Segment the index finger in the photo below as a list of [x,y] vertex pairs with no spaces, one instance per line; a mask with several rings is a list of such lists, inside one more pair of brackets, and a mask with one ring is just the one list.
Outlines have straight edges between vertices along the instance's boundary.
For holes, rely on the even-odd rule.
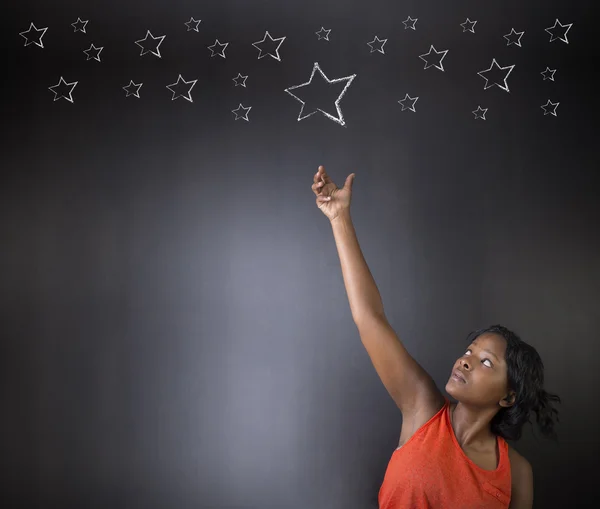
[[319,166],[318,175],[320,172],[320,177],[323,182],[326,183],[327,183],[328,176],[327,175],[323,166],[321,166],[323,165]]
[[316,174],[315,172],[314,178],[314,182],[317,183],[319,179],[322,168],[324,172],[324,170],[322,165],[321,164],[318,168],[318,170]]

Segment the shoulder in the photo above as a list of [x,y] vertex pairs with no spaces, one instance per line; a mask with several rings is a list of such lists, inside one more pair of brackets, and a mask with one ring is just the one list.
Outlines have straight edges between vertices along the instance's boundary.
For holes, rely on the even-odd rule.
[[517,451],[512,446],[508,445],[508,450],[511,469],[511,503],[509,507],[517,509],[524,508],[531,508],[533,503],[533,474],[532,467],[529,461]]
[[531,465],[528,460],[509,444],[508,444],[508,450],[509,458],[513,472],[521,473],[525,473],[527,470],[531,471],[532,469]]

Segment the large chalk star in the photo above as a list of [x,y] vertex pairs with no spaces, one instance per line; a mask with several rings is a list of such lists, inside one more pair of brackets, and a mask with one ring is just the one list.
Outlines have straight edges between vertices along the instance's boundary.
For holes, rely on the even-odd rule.
[[[267,30],[262,40],[251,44],[259,50],[259,54],[258,59],[260,59],[267,55],[279,61],[281,61],[279,54],[279,48],[284,41],[286,37],[282,37],[275,39],[272,38]],[[259,45],[263,45],[264,44],[267,48],[277,42],[279,41],[275,48],[274,47],[273,53],[271,50],[267,51],[265,55],[262,54],[263,50]],[[270,38],[268,42],[266,41],[267,37]]]
[[[161,56],[159,48],[161,44],[166,36],[165,35],[157,37],[154,37],[148,29],[146,36],[142,39],[134,42],[143,49],[140,54],[140,57],[149,52],[158,57],[161,58]],[[150,37],[150,40],[147,38]]]
[[[308,81],[299,85],[293,86],[284,90],[286,92],[297,100],[303,104],[298,117],[298,121],[308,117],[319,111],[325,115],[328,118],[345,127],[345,122],[339,104],[346,91],[356,76],[356,73],[350,76],[329,80],[320,68],[318,62],[315,62],[312,71],[311,75]],[[337,111],[337,118],[320,108],[314,108],[314,110],[303,116],[303,111],[305,106],[305,102],[290,91],[310,85],[317,70],[327,86],[328,85],[339,83],[346,81],[346,84],[334,103]]]
[[[495,85],[509,93],[508,85],[506,81],[509,75],[512,71],[515,66],[516,65],[512,65],[504,67],[500,67],[493,57],[492,63],[489,69],[476,73],[486,80],[486,84],[484,90],[491,87]],[[485,73],[496,73],[497,76],[499,71],[503,76],[502,82],[503,80],[504,85],[500,84],[499,80],[495,79],[489,79],[484,76]],[[492,81],[492,83],[488,85],[488,81]],[[504,72],[507,68],[509,72]]]
[[182,97],[189,102],[193,102],[191,95],[191,91],[195,84],[196,84],[197,80],[186,81],[182,78],[181,74],[179,74],[177,82],[166,86],[173,94],[172,100]]
[[[47,27],[41,29],[37,29],[32,21],[28,30],[18,34],[25,38],[26,41],[24,46],[28,46],[29,44],[33,43],[42,48],[44,48],[42,41],[42,38],[47,30]],[[36,32],[30,40],[28,36],[32,30]]]
[[[418,56],[426,62],[424,69],[434,66],[439,70],[444,71],[442,61],[445,57],[448,51],[449,50],[444,50],[439,52],[435,50],[434,46],[432,44],[428,53]],[[428,59],[423,57],[429,56],[432,52],[432,51],[436,54]],[[428,63],[430,59],[432,63]]]
[[[567,33],[571,27],[573,23],[564,25],[562,25],[557,18],[555,24],[551,27],[545,29],[545,31],[551,34],[550,43],[557,39],[559,39],[564,42],[568,44]],[[557,28],[557,24],[559,25]]]
[[[72,103],[73,103],[72,93],[75,87],[78,83],[78,81],[67,83],[61,76],[58,84],[48,88],[55,94],[54,101],[63,98]],[[53,89],[59,89],[57,91]],[[68,91],[68,97],[67,94],[67,89]]]

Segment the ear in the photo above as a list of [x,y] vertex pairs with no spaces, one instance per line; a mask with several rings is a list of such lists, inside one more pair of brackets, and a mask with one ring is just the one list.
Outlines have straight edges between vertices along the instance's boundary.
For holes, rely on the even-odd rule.
[[509,407],[513,405],[515,401],[516,397],[516,393],[514,391],[510,391],[507,396],[506,396],[501,400],[499,404],[503,407]]

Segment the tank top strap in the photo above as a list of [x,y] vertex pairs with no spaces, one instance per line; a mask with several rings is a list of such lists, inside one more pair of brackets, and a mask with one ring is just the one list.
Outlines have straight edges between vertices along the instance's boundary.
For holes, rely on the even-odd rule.
[[508,448],[509,446],[507,442],[503,437],[498,435],[497,438],[498,443],[499,457],[498,470],[506,470],[509,466],[509,458],[508,453],[509,455]]

